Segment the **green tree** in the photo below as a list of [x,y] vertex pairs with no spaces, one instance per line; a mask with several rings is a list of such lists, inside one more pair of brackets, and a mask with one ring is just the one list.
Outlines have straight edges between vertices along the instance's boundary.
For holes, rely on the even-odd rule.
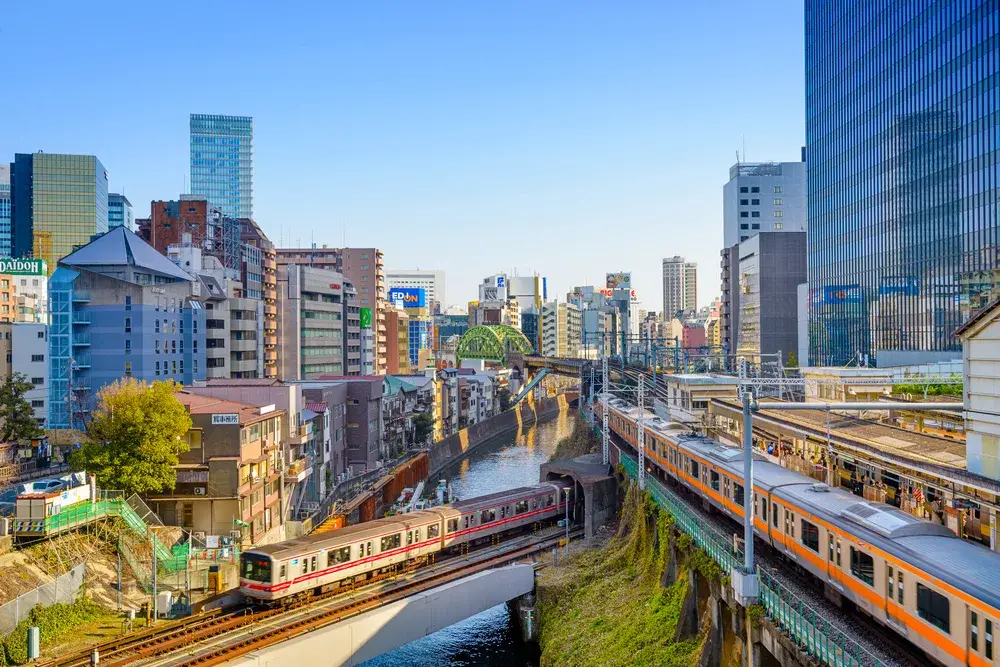
[[28,401],[23,396],[34,387],[25,375],[18,373],[13,373],[6,377],[0,387],[0,418],[2,425],[0,436],[3,442],[12,442],[40,438],[44,435],[44,431],[35,420],[34,411]]
[[425,413],[421,413],[414,419],[415,431],[415,439],[417,443],[425,443],[434,431],[434,420],[432,415]]
[[103,388],[98,394],[98,403],[91,420],[87,425],[87,442],[73,454],[71,462],[75,469],[84,469],[96,476],[99,487],[121,490],[127,494],[171,491],[175,488],[178,456],[189,449],[183,437],[192,426],[190,415],[173,394],[181,387],[172,381],[148,383],[125,377]]
[[787,358],[787,367],[792,368],[798,368],[798,360],[796,352],[789,352]]

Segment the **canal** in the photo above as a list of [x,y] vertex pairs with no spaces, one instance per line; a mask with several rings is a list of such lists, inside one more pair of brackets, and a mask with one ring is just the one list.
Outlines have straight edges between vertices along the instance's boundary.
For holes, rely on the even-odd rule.
[[[523,644],[505,605],[500,605],[467,620],[365,663],[361,667],[439,667],[445,665],[460,667],[536,667],[539,663],[537,646]],[[460,500],[539,482],[539,465],[548,461],[558,441],[570,434],[572,427],[570,412],[564,412],[552,419],[500,438],[452,466],[447,473],[452,482],[453,492]]]

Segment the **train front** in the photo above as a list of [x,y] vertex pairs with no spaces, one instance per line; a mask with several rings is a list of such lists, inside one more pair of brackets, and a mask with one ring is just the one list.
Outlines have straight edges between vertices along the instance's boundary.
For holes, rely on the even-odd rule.
[[250,551],[240,554],[240,592],[250,600],[270,601],[280,597],[280,592],[274,591],[274,579],[275,569],[270,555]]

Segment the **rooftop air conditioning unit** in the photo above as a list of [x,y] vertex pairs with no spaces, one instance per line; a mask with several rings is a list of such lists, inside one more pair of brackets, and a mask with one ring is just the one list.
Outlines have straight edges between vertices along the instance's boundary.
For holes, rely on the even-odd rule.
[[206,495],[206,488],[204,487],[194,487],[194,495],[198,495],[202,496]]

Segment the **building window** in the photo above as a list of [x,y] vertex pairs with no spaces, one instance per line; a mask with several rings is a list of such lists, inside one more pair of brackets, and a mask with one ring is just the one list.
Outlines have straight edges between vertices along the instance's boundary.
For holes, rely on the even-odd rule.
[[759,193],[760,190],[758,186],[755,186],[751,187],[751,193]]
[[155,365],[155,376],[159,376],[160,374],[160,362],[156,360]]
[[783,224],[781,223],[774,223],[773,227],[774,231],[781,231],[783,228]]
[[774,211],[774,217],[777,218],[782,218],[783,216],[783,211],[779,210],[775,210],[777,211]]
[[749,199],[740,199],[740,204],[741,206],[745,206],[749,204]]
[[740,193],[748,193],[748,187],[744,186],[742,187],[740,187]]
[[177,342],[178,341],[175,340],[171,341],[171,352],[174,354],[178,353],[177,352]]
[[131,333],[131,317],[126,317],[124,321],[124,329],[125,333]]
[[778,185],[773,186],[773,188],[774,194],[778,194],[782,193],[782,186]]
[[748,213],[747,211],[743,211],[739,213],[741,218],[745,218],[749,217]]
[[131,311],[132,297],[126,294],[125,299],[125,310],[127,311]]
[[932,625],[950,634],[950,603],[948,598],[921,584],[917,583],[917,608],[919,616]]
[[760,200],[755,198],[751,200],[751,204],[755,206],[759,205],[760,201]]
[[155,348],[155,354],[160,354],[160,340],[155,338],[154,342]]
[[753,211],[751,217],[755,218],[759,218],[760,216],[760,212],[758,211]]
[[743,223],[740,225],[740,229],[743,230],[747,230],[749,229],[749,225],[747,223]]
[[174,360],[171,363],[171,374],[177,375],[177,362],[178,361]]
[[155,333],[159,333],[160,331],[160,320],[156,318],[155,323]]
[[362,266],[361,264],[361,270],[363,271],[367,271],[369,267],[367,264],[363,264]]
[[775,206],[781,206],[783,203],[783,199],[781,198],[774,198],[773,202]]
[[31,378],[31,383],[35,386],[40,386],[44,384],[44,378],[42,377],[35,377]]
[[45,337],[45,332],[43,331],[38,331],[37,334],[37,338],[42,339]]
[[124,373],[125,377],[131,377],[132,375],[132,364],[130,361],[126,361],[125,364],[125,368]]
[[741,236],[741,241],[744,241],[748,240],[749,237],[747,236]]
[[43,362],[44,360],[44,355],[42,354],[35,354],[31,355],[31,361],[34,362]]
[[751,227],[752,227],[753,230],[759,230],[760,228],[760,224],[758,223],[753,223]]
[[125,341],[125,353],[126,355],[130,354],[132,350],[131,345],[131,340],[127,339]]

